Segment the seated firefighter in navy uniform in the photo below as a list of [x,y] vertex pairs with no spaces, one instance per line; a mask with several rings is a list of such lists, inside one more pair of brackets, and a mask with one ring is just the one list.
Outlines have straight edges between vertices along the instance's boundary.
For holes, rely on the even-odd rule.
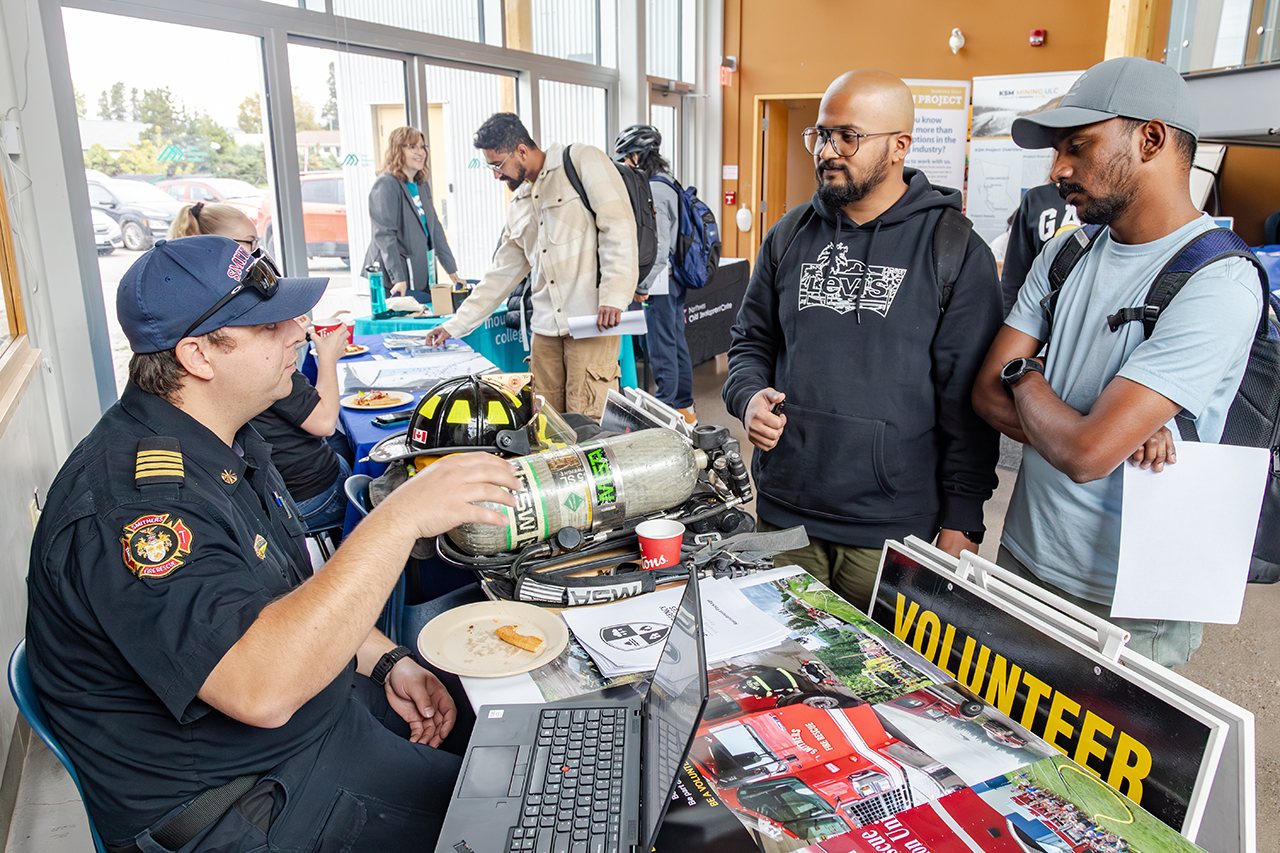
[[289,392],[302,328],[294,319],[314,306],[327,284],[324,279],[281,279],[268,258],[215,235],[159,243],[132,266],[118,286],[117,314],[134,352],[126,391],[69,458],[52,485],[31,549],[27,643],[32,675],[51,725],[80,771],[88,809],[112,851],[313,849],[340,842],[344,850],[432,849],[459,768],[459,757],[437,748],[452,728],[457,707],[437,678],[373,627],[415,541],[468,521],[500,523],[503,518],[473,502],[511,503],[516,481],[508,464],[480,452],[443,460],[399,489],[356,528],[320,573],[312,575],[295,506],[270,460],[270,448],[247,422]]

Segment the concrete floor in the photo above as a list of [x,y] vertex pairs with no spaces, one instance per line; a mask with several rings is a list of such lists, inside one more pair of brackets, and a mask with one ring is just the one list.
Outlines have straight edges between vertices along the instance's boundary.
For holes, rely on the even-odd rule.
[[[1206,625],[1204,643],[1190,663],[1180,673],[1256,714],[1258,853],[1280,853],[1280,699],[1280,656],[1273,647],[1271,631],[1280,623],[1280,585],[1250,587],[1240,625]],[[37,738],[32,738],[5,853],[91,853],[92,847],[82,806],[71,779]],[[695,405],[700,422],[727,425],[749,455],[750,448],[742,425],[727,414],[719,394],[726,375],[723,358],[703,363],[694,371]],[[979,553],[993,559],[1016,474],[1000,469],[1000,486],[986,508],[988,533]]]

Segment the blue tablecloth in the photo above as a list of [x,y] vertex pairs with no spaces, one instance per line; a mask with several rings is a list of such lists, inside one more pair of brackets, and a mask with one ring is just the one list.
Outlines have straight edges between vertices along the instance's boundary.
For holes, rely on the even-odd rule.
[[[487,358],[505,372],[528,372],[528,367],[525,361],[527,354],[522,345],[519,331],[507,328],[505,321],[506,307],[501,305],[479,328],[462,339],[475,350]],[[448,318],[440,317],[412,318],[404,317],[376,320],[368,316],[353,319],[354,335],[372,335],[398,331],[434,329]],[[621,387],[637,387],[635,350],[630,336],[622,336],[620,348]]]

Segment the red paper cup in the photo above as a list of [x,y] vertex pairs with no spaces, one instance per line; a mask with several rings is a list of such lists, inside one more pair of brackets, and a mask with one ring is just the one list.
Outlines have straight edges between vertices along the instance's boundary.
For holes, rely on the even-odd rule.
[[637,526],[636,530],[639,540],[643,569],[649,570],[679,565],[681,544],[685,526],[677,521],[665,519],[645,521]]
[[337,331],[347,337],[347,342],[351,344],[351,327],[345,325],[341,319],[335,318],[324,318],[322,319],[314,319],[312,324],[315,334],[322,336],[326,336]]

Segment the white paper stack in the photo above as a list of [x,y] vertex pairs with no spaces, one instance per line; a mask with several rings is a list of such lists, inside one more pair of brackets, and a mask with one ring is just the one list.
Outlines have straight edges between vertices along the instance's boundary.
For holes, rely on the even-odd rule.
[[[567,609],[562,615],[577,639],[592,657],[603,675],[607,677],[654,670],[683,592],[678,587],[597,607]],[[703,626],[709,664],[745,654],[772,648],[788,637],[787,630],[750,602],[728,578],[722,578],[700,584]]]

